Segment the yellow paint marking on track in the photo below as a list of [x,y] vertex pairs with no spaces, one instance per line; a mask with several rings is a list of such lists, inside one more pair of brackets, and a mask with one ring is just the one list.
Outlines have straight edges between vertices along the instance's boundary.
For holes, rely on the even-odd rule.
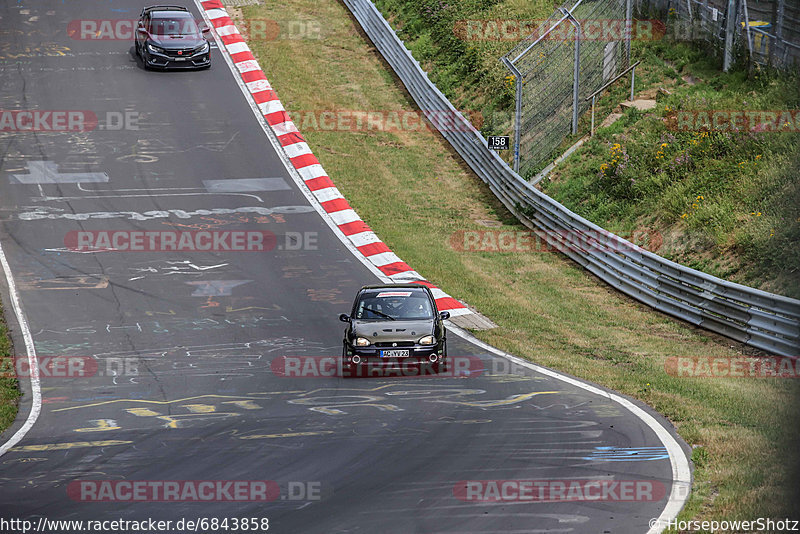
[[41,451],[66,450],[76,448],[101,447],[111,446],[132,444],[132,441],[110,440],[106,441],[87,441],[60,443],[43,444],[22,446],[13,447],[11,451]]
[[258,400],[251,397],[234,396],[207,394],[208,395],[203,395],[168,401],[161,401],[137,399],[119,399],[89,404],[70,407],[53,410],[53,412],[58,412],[86,408],[118,403],[144,403],[162,405],[167,405],[181,402],[185,402],[200,399],[209,398],[232,399],[245,399]]
[[284,438],[297,437],[312,436],[328,434],[333,434],[333,431],[308,431],[304,432],[281,433],[273,434],[269,434],[246,436],[239,437],[239,439],[247,440],[252,439],[269,439]]
[[544,392],[533,392],[524,394],[514,395],[506,399],[494,401],[460,402],[462,401],[438,401],[443,402],[469,406],[476,407],[493,407],[504,406],[518,403],[529,399],[538,395],[553,394],[560,393],[557,391],[548,391]]
[[225,401],[221,404],[232,404],[243,409],[254,410],[261,409],[261,406],[258,405],[249,400],[238,400],[234,401]]
[[77,432],[90,432],[107,431],[120,429],[121,427],[117,425],[116,421],[112,419],[98,419],[96,420],[90,420],[90,423],[94,423],[94,426],[90,427],[82,428],[78,428],[73,431]]
[[160,415],[159,413],[149,409],[150,408],[130,408],[125,411],[131,414],[136,416],[145,417],[151,417]]
[[167,428],[181,428],[180,422],[181,423],[185,421],[192,422],[206,420],[214,418],[215,419],[240,416],[240,413],[224,412],[216,412],[208,414],[203,413],[199,414],[184,414],[162,415],[157,416],[157,418],[167,422],[165,426]]
[[212,405],[204,404],[188,404],[180,406],[185,408],[192,413],[203,414],[208,413],[212,413],[216,411],[216,407]]

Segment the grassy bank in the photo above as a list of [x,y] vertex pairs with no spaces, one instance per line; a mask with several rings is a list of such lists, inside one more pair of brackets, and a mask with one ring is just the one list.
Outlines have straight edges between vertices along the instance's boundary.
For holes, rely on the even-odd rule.
[[4,319],[2,306],[0,306],[0,432],[9,427],[13,422],[16,416],[18,407],[18,401],[20,394],[17,381],[13,373],[13,349],[9,333]]
[[[644,401],[671,419],[684,439],[694,447],[695,489],[682,518],[749,518],[792,515],[793,474],[783,459],[795,458],[796,415],[792,407],[799,389],[793,381],[676,378],[664,372],[667,357],[691,355],[733,356],[744,350],[730,341],[673,320],[621,296],[563,257],[547,252],[512,253],[462,252],[450,246],[450,236],[459,231],[492,228],[514,231],[522,229],[477,177],[471,174],[441,138],[427,131],[330,130],[307,127],[302,132],[332,179],[361,216],[396,253],[427,278],[451,294],[470,303],[498,324],[498,329],[476,333],[482,340],[538,363],[597,382]],[[331,0],[292,0],[245,8],[242,15],[249,19],[302,20],[322,23],[323,39],[281,40],[249,43],[287,110],[414,110],[414,105],[339,1]]]
[[[704,52],[684,45],[657,44],[638,47],[637,51],[650,70],[642,80],[641,91],[657,97],[657,108],[651,112],[628,111],[622,120],[600,131],[542,183],[543,190],[581,215],[614,232],[631,232],[645,228],[662,236],[664,242],[656,252],[675,261],[726,279],[798,298],[800,290],[800,131],[754,131],[742,132],[720,131],[703,125],[703,118],[678,125],[677,114],[715,110],[794,110],[800,107],[800,78],[796,75],[758,74],[748,77],[744,70],[722,74]],[[660,72],[659,80],[651,80],[654,72]],[[655,93],[660,86],[668,90]]]

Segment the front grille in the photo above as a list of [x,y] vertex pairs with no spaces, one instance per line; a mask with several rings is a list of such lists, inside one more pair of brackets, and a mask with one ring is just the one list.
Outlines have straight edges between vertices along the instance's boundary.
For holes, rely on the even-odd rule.
[[[165,50],[167,56],[174,57],[187,57],[191,56],[194,50],[194,49],[190,48],[185,49],[181,49],[169,50],[170,49]],[[183,52],[180,55],[179,52]]]
[[416,344],[412,341],[400,341],[396,342],[378,342],[374,345],[381,348],[401,348],[412,347]]

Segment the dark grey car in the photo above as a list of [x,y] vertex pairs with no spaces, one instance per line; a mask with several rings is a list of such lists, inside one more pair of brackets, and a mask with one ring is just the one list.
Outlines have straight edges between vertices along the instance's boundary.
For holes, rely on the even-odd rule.
[[449,311],[438,312],[435,300],[429,288],[417,284],[363,286],[356,296],[350,315],[340,314],[340,320],[349,324],[344,334],[342,361],[344,369],[352,372],[355,368],[362,367],[366,369],[397,366],[427,366],[437,372],[446,367],[447,357],[446,328],[443,321],[449,318]]
[[211,65],[210,42],[202,35],[210,30],[204,25],[198,26],[187,8],[180,6],[151,6],[143,9],[136,30],[134,46],[136,55],[141,57],[145,68],[172,69],[184,69],[207,68]]

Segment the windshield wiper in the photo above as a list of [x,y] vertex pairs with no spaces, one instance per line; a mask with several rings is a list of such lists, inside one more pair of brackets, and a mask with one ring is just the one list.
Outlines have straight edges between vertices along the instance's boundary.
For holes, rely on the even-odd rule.
[[394,321],[396,319],[395,318],[389,315],[382,312],[376,310],[368,309],[367,311]]

